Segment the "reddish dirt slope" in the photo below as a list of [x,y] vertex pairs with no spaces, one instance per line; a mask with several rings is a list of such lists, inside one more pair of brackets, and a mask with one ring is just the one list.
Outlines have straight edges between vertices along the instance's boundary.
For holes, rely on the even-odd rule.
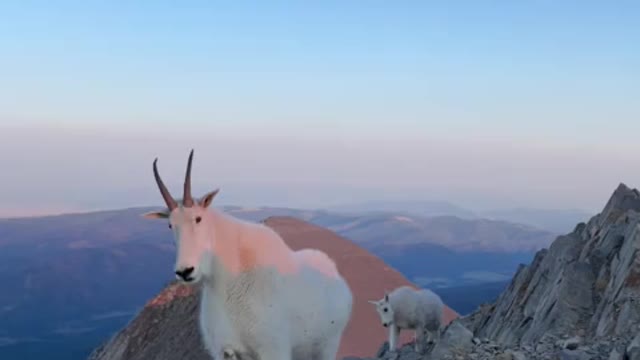
[[[329,230],[289,217],[274,217],[266,220],[265,223],[279,233],[293,249],[311,248],[317,248],[326,252],[336,261],[339,271],[347,281],[354,295],[354,305],[351,320],[344,334],[338,357],[353,356],[363,357],[374,355],[382,343],[387,340],[388,334],[387,329],[382,326],[373,305],[369,304],[366,300],[382,298],[385,290],[391,290],[402,285],[415,286],[400,273],[391,268],[380,259],[363,248]],[[452,309],[446,308],[445,313],[446,324],[458,316]],[[411,341],[413,336],[411,332],[405,331],[399,342]]]

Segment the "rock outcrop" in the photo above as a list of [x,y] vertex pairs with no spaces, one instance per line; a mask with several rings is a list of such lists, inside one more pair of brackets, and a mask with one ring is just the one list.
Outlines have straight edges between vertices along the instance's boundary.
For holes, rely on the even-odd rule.
[[413,359],[570,359],[640,359],[640,260],[637,255],[640,245],[640,192],[620,184],[602,211],[587,222],[578,224],[571,233],[558,237],[548,249],[540,250],[529,266],[521,265],[508,287],[493,304],[485,304],[472,314],[454,321],[444,330],[443,341],[422,356],[414,353],[409,344],[393,354],[382,347],[377,358],[406,360]]
[[147,303],[139,315],[114,337],[91,354],[89,360],[171,360],[178,359],[201,360],[211,360],[210,356],[206,353],[201,345],[197,324],[198,290],[173,282],[158,295]]
[[640,244],[640,192],[620,184],[602,211],[587,222],[578,224],[573,232],[555,240],[548,250],[542,250],[537,253],[531,265],[520,267],[509,287],[493,305],[475,313],[467,323],[478,336],[494,339],[499,343],[509,345],[521,344],[534,345],[546,337],[578,336],[592,338],[621,335],[637,331],[640,324],[640,263],[637,254]]
[[[354,295],[354,304],[351,319],[345,331],[339,351],[339,357],[352,356],[368,356],[375,353],[381,343],[387,339],[386,329],[380,324],[378,315],[373,307],[367,300],[380,298],[386,289],[391,289],[403,285],[414,286],[397,271],[389,267],[380,259],[354,243],[341,237],[330,231],[303,221],[288,217],[273,217],[263,221],[272,228],[294,249],[311,247],[320,249],[326,252],[335,260],[340,271],[346,279]],[[89,360],[211,360],[203,349],[197,324],[198,298],[198,289],[178,284],[172,283],[153,299],[149,301],[135,319],[106,343],[92,353]],[[447,323],[458,315],[447,307],[444,315]],[[406,343],[413,338],[407,331],[399,340]]]

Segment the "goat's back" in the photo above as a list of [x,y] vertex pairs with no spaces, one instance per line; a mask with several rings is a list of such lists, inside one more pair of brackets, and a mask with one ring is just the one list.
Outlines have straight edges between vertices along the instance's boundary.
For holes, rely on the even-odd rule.
[[395,321],[399,323],[418,324],[424,324],[428,329],[433,330],[437,329],[440,325],[443,319],[444,305],[440,297],[429,289],[414,289],[408,286],[403,286],[396,289],[389,294],[389,300],[394,312]]
[[302,249],[294,252],[294,256],[301,267],[308,266],[322,273],[327,276],[334,278],[340,277],[336,264],[326,253],[316,249]]

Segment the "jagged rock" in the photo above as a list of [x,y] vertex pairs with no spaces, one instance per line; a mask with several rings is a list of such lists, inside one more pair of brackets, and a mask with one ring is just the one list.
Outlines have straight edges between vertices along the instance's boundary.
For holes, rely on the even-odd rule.
[[623,360],[623,355],[615,349],[613,349],[610,354],[608,358],[608,360]]
[[587,354],[581,350],[574,350],[564,349],[559,352],[557,356],[558,360],[588,360],[593,359]]
[[626,352],[626,358],[629,360],[640,360],[640,333],[638,333],[633,339],[627,347]]
[[582,338],[578,336],[574,336],[576,337],[573,337],[564,341],[563,343],[563,347],[570,350],[574,350],[578,348],[582,341]]
[[497,360],[513,360],[514,358],[512,353],[508,351],[503,353],[502,353],[497,356],[496,359]]
[[545,346],[538,345],[544,336],[578,336],[590,338],[618,335],[637,330],[640,319],[640,263],[636,256],[640,245],[640,193],[620,183],[601,213],[591,218],[587,223],[578,225],[572,233],[558,237],[549,248],[539,251],[529,266],[520,266],[508,288],[502,293],[494,304],[488,304],[461,320],[477,336],[490,338],[503,345],[510,346],[520,346],[528,344],[536,347],[536,351],[544,351]]
[[527,359],[526,355],[522,352],[518,351],[514,351],[513,353],[512,351],[512,356],[513,360],[527,360]]
[[473,333],[458,321],[454,320],[445,330],[440,340],[430,354],[434,358],[442,358],[467,352],[473,347]]
[[392,360],[420,360],[423,356],[414,351],[414,347],[411,343],[393,351],[389,351],[388,343],[386,341],[379,350],[377,354],[377,359]]
[[380,348],[377,353],[376,356],[376,358],[380,358],[381,357],[388,351],[389,347],[389,343],[387,342],[385,342]]

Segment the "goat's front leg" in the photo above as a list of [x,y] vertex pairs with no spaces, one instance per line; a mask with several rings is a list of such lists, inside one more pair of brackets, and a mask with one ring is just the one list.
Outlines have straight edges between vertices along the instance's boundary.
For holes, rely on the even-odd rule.
[[416,352],[421,354],[423,351],[425,343],[425,337],[426,329],[419,327],[418,326],[415,330],[415,341],[414,348]]
[[441,332],[442,328],[440,325],[434,332],[433,341],[434,345],[438,343],[439,342],[441,337]]
[[394,324],[390,324],[389,327],[389,351],[393,352],[394,351],[396,350],[397,346],[397,339],[399,335],[400,331],[400,329]]

